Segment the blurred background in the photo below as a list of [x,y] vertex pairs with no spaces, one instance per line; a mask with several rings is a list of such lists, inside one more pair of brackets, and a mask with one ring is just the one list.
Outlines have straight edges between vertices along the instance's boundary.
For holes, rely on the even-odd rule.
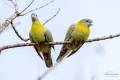
[[[38,15],[40,21],[43,23],[48,19],[55,14],[59,7],[61,9],[60,13],[52,20],[48,23],[47,22],[46,26],[52,33],[54,37],[54,41],[63,41],[67,30],[70,25],[83,18],[89,18],[93,20],[93,24],[94,24],[91,28],[91,33],[89,39],[93,39],[93,38],[105,36],[113,34],[120,33],[120,0],[55,0],[55,2],[39,10],[33,12]],[[119,80],[120,78],[120,63],[119,65],[120,57],[120,37],[109,40],[99,41],[100,42],[87,43],[75,54],[69,58],[66,59],[60,64],[43,79],[44,80]],[[15,48],[2,51],[2,53],[0,56],[0,80],[37,80],[39,76],[41,76],[47,69],[44,63],[39,57],[36,53],[33,47],[21,47],[19,48]],[[24,38],[28,38],[29,37],[29,33],[31,26],[31,13],[28,14],[22,17],[16,18],[14,21],[16,28],[19,32]],[[0,47],[5,45],[18,43],[23,42],[18,38],[14,32],[11,27],[9,27],[1,34],[0,35]],[[14,8],[10,1],[8,0],[0,0],[0,23],[1,23],[7,18],[13,14],[14,14]],[[51,0],[35,0],[35,2],[30,6],[28,10],[34,9],[35,8],[41,6],[50,1]],[[19,6],[20,11],[24,9],[31,1],[32,0],[16,0]],[[56,62],[56,58],[58,55],[61,47],[60,45],[56,45],[55,47],[56,51],[52,50],[52,54],[54,65]]]

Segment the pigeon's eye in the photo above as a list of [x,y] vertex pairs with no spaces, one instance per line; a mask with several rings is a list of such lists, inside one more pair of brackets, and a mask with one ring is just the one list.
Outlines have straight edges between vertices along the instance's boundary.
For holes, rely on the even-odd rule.
[[89,20],[86,20],[86,22],[89,22]]
[[37,15],[34,16],[37,17]]

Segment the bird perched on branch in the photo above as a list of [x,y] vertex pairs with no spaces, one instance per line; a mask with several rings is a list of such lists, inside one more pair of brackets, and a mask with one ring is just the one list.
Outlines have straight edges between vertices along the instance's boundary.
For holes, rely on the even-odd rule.
[[31,29],[29,35],[31,42],[37,43],[40,45],[35,45],[34,47],[37,53],[40,57],[42,59],[45,61],[46,65],[48,68],[53,66],[51,55],[51,47],[53,47],[53,45],[45,44],[40,44],[38,43],[51,42],[53,41],[53,38],[51,32],[46,28],[45,27],[38,19],[38,18],[36,14],[32,14],[31,16],[32,20],[32,24]]
[[83,19],[74,24],[70,26],[65,37],[65,40],[63,41],[71,41],[71,44],[63,44],[63,46],[60,52],[59,56],[58,56],[56,61],[59,62],[62,60],[63,60],[63,58],[67,56],[68,57],[72,55],[77,51],[78,51],[88,38],[88,37],[90,33],[90,27],[92,24],[92,20],[90,19]]

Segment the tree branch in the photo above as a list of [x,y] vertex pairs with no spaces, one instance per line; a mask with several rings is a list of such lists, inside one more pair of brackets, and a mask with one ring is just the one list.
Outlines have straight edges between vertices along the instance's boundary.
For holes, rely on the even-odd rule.
[[25,11],[32,5],[35,0],[32,0],[30,4],[24,9],[19,13],[21,14]]
[[45,21],[43,25],[47,24],[47,23],[53,19],[53,18],[57,16],[60,11],[60,7],[57,12],[51,17],[47,20]]
[[5,28],[9,26],[10,23],[11,25],[11,23],[15,18],[19,16],[18,13],[19,15],[18,6],[15,0],[8,0],[13,4],[15,11],[15,13],[10,17],[5,20],[2,24],[2,26],[0,23],[0,33],[4,31]]
[[110,39],[118,37],[120,37],[120,33],[118,34],[112,35],[100,37],[101,38],[90,39],[85,42],[92,42],[104,40]]
[[12,20],[13,21],[18,15],[16,13],[14,14],[10,17],[5,20],[0,26],[0,33],[2,33],[5,29],[6,28],[8,27]]
[[11,22],[11,25],[14,31],[19,38],[23,41],[27,42],[29,39],[30,38],[26,39],[25,39],[21,36],[20,35],[16,29],[15,28],[13,22]]
[[54,0],[51,1],[45,4],[44,5],[34,9],[27,12],[23,14],[20,15],[23,16],[27,14],[40,9],[48,5],[49,5],[49,4],[54,2]]
[[15,13],[8,18],[1,24],[0,25],[0,35],[5,29],[6,28],[11,24],[11,23],[14,19],[20,16],[23,16],[29,13],[40,9],[43,8],[53,2],[55,1],[53,0],[51,1],[42,6],[35,9],[29,11],[23,14],[22,13],[26,11],[28,7],[30,7],[34,1],[35,0],[31,0],[33,1],[24,9],[20,12],[18,11],[18,7],[16,2],[13,2],[13,0],[9,0],[12,1],[13,4],[15,9]]
[[[17,44],[8,45],[1,47],[0,48],[0,52],[7,49],[12,48],[21,47],[30,46],[39,45],[36,43],[19,43]],[[110,35],[106,37],[105,36],[103,37],[91,39],[88,40],[84,43],[88,43],[98,41],[110,39],[118,37],[120,37],[120,34],[116,34],[114,35]],[[71,44],[71,42],[70,41],[66,41],[64,42],[56,42],[42,43],[38,43],[41,44],[45,44],[56,45],[67,44]]]

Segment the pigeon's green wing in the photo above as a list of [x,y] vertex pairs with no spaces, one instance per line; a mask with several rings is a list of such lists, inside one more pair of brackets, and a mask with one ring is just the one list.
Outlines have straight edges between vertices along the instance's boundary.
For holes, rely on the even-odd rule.
[[[51,55],[51,47],[55,48],[52,46],[54,45],[46,45],[47,50],[44,52],[43,53],[44,59],[47,67],[52,67],[53,65]],[[46,28],[45,35],[45,42],[53,42],[53,38],[51,32],[47,29]]]
[[65,37],[65,41],[69,41],[71,39],[72,35],[71,35],[75,28],[75,25],[73,23],[69,28]]
[[45,33],[45,40],[48,42],[53,42],[53,40],[52,33],[47,29]]
[[[57,62],[60,62],[71,50],[70,49],[70,45],[66,44],[63,44],[63,46],[58,57],[57,58]],[[72,37],[72,34],[75,29],[75,25],[74,24],[70,26],[65,37],[65,41],[70,41]]]
[[[53,37],[51,32],[47,29],[45,33],[45,41],[48,42],[53,42]],[[54,45],[50,46],[54,49]]]

